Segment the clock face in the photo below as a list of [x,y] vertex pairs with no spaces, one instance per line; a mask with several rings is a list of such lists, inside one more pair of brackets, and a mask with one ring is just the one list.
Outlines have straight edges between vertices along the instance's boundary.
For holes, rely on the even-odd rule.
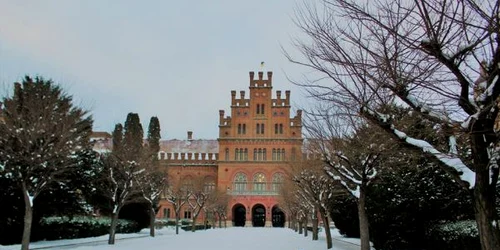
[[259,95],[258,91],[256,94],[255,92],[255,96],[258,97]]

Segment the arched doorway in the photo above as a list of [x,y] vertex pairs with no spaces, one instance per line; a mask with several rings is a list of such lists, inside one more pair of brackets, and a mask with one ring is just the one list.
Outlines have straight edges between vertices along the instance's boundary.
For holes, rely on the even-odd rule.
[[236,204],[233,208],[233,225],[236,227],[243,227],[245,226],[246,216],[246,210],[244,206],[240,204]]
[[283,211],[277,206],[273,206],[272,211],[272,226],[275,227],[284,227],[285,223],[285,215]]
[[253,227],[264,227],[266,218],[265,219],[266,213],[266,211],[264,206],[260,204],[256,204],[252,209],[252,223]]

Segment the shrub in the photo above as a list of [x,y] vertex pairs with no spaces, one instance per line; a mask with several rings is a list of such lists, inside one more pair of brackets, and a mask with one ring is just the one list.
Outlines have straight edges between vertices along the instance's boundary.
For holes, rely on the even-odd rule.
[[436,249],[443,249],[454,250],[467,249],[472,250],[477,249],[481,249],[478,231],[476,221],[472,220],[464,220],[466,221],[449,222],[436,225],[431,228],[428,233],[429,243],[431,245]]
[[[50,217],[42,218],[40,225],[41,229],[40,232],[44,234],[39,236],[42,239],[48,240],[65,239],[81,238],[98,236],[108,234],[111,221],[111,219],[107,217],[102,217],[98,218],[78,216],[73,218],[61,217]],[[136,223],[128,220],[119,219],[117,226],[117,233],[130,233],[137,232],[140,230]]]

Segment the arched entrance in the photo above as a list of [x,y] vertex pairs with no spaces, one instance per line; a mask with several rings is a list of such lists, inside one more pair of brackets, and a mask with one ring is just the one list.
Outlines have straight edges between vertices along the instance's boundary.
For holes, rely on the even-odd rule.
[[233,221],[233,225],[236,227],[243,227],[245,226],[246,216],[246,210],[244,206],[240,204],[236,204],[233,208],[233,216],[232,214]]
[[265,221],[266,211],[264,206],[260,204],[256,204],[252,209],[252,223],[253,227],[264,227],[265,225]]
[[284,227],[285,223],[285,215],[283,211],[277,206],[273,206],[272,211],[272,226],[275,227]]

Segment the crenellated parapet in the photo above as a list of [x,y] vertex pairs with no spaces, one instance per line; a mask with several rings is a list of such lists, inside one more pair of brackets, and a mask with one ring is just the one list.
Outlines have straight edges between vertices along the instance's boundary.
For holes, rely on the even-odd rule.
[[250,103],[250,99],[245,99],[245,91],[240,91],[240,99],[236,98],[236,92],[237,91],[233,90],[231,92],[231,107],[249,107]]
[[251,71],[249,72],[250,82],[250,88],[272,88],[272,78],[273,72],[271,71],[267,72],[267,79],[265,79],[263,78],[264,74],[264,72],[260,71],[258,73],[258,79],[255,79],[255,72]]
[[285,92],[285,98],[282,98],[281,93],[281,91],[276,91],[276,95],[277,97],[276,99],[272,99],[272,106],[275,107],[290,107],[290,91],[288,90],[286,91]]

